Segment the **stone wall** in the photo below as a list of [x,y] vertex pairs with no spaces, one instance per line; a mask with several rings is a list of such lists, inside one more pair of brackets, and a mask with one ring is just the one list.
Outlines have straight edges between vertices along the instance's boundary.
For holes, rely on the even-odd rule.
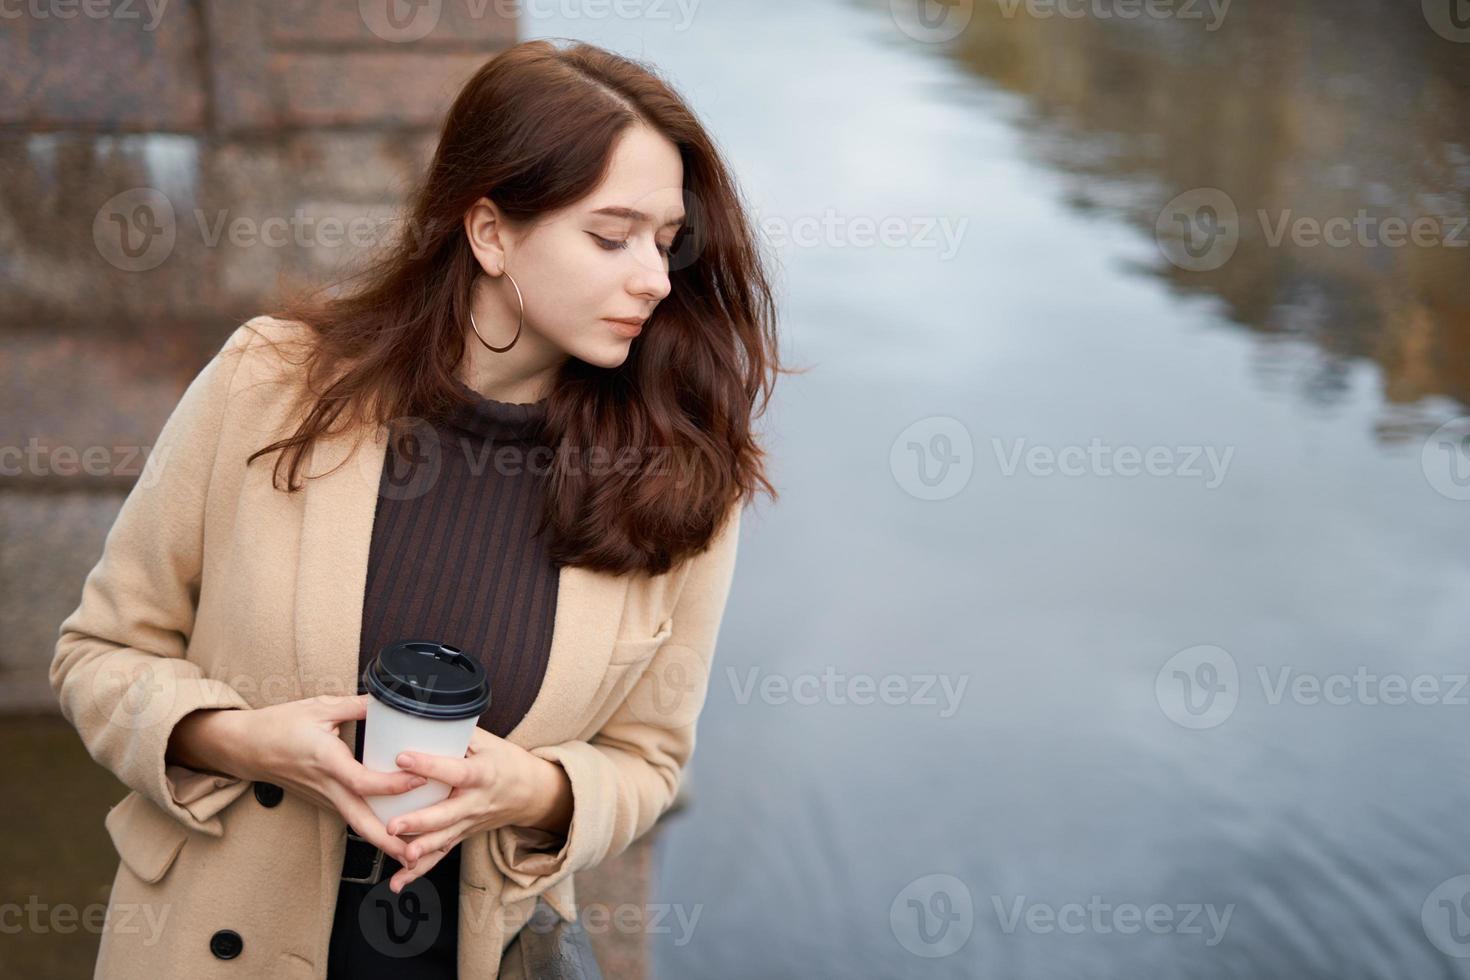
[[440,119],[462,82],[487,59],[517,41],[508,5],[358,0],[115,0],[28,0],[6,7],[0,38],[0,321],[6,353],[0,387],[0,445],[9,448],[0,473],[0,709],[51,708],[45,674],[60,622],[77,602],[82,582],[148,447],[188,382],[237,324],[264,310],[283,287],[330,282],[364,246],[388,241],[402,199],[428,159]]

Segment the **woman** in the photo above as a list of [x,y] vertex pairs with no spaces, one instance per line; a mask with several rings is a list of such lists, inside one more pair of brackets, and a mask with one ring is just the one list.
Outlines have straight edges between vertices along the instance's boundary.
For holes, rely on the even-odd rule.
[[[401,237],[371,264],[354,292],[244,323],[191,384],[163,430],[59,636],[50,681],[91,754],[133,790],[105,820],[120,857],[99,955],[98,976],[489,977],[541,897],[565,919],[575,919],[572,874],[620,853],[670,806],[690,755],[733,568],[741,507],[761,489],[774,498],[752,430],[779,369],[770,290],[733,183],[707,134],[673,91],[642,66],[583,43],[563,50],[541,40],[514,46],[484,66],[456,97]],[[382,646],[402,637],[449,643],[481,659],[493,692],[464,759],[407,753],[392,774],[361,766],[362,668]],[[446,801],[380,823],[363,798],[401,793],[431,777],[452,785]]]

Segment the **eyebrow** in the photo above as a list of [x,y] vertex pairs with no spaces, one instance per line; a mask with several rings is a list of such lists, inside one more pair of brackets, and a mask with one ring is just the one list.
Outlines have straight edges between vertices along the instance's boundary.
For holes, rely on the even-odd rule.
[[[606,215],[614,217],[629,219],[636,222],[646,222],[652,220],[650,215],[632,208],[617,206],[609,206],[590,212],[595,215]],[[661,227],[668,227],[682,224],[686,216],[681,214],[665,222]]]

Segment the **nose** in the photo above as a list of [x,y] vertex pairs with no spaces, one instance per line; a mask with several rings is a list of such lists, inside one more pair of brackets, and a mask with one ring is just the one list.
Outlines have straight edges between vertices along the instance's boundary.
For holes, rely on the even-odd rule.
[[670,293],[671,285],[665,265],[665,258],[659,250],[656,242],[651,237],[640,243],[635,252],[635,268],[630,276],[629,291],[633,294],[653,302],[660,301]]

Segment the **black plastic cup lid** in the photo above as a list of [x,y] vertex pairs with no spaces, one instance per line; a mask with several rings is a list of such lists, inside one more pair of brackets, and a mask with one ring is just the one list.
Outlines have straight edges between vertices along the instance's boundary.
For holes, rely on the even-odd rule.
[[421,717],[451,720],[481,715],[490,702],[488,676],[481,665],[455,647],[431,641],[400,641],[386,645],[364,669],[362,680],[365,691],[391,707]]

